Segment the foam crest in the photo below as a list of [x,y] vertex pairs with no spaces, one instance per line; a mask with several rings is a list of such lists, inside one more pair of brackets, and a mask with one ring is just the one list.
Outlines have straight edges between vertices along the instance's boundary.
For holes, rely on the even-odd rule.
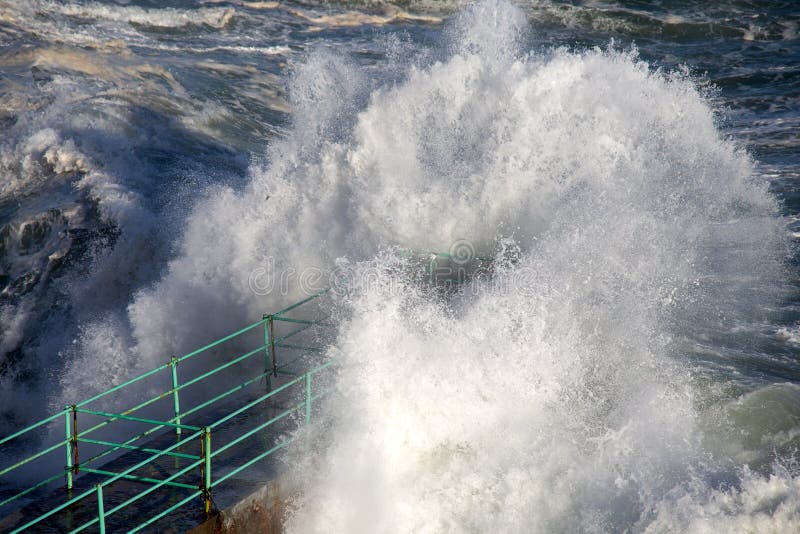
[[700,484],[696,492],[688,494],[674,502],[667,502],[658,507],[657,517],[645,531],[649,533],[666,532],[684,532],[694,534],[710,532],[728,532],[736,534],[755,532],[791,532],[800,529],[800,479],[783,465],[777,464],[774,469],[774,473],[763,477],[745,468],[742,473],[741,486],[723,490],[709,490],[706,485]]
[[579,54],[560,51],[541,57],[510,53],[508,38],[498,43],[490,29],[500,20],[515,21],[513,8],[490,3],[488,8],[512,12],[486,16],[485,5],[466,14],[458,24],[475,28],[450,60],[411,70],[405,82],[376,91],[360,116],[346,158],[358,187],[352,189],[357,221],[369,222],[372,242],[437,249],[466,233],[487,253],[498,234],[514,234],[523,256],[499,267],[492,280],[471,285],[448,307],[398,274],[395,259],[361,263],[355,279],[380,270],[383,282],[357,291],[340,301],[345,319],[329,355],[339,362],[338,374],[311,445],[287,460],[302,489],[286,525],[290,532],[500,531],[509,532],[668,530],[797,528],[795,471],[779,470],[751,476],[708,445],[706,433],[713,432],[698,415],[690,368],[682,356],[683,340],[697,332],[717,329],[716,314],[754,322],[753,301],[740,302],[745,294],[772,303],[771,285],[781,279],[782,231],[775,203],[762,184],[753,181],[751,160],[718,134],[711,108],[689,80],[653,72],[631,54],[595,50]]
[[109,6],[92,2],[79,5],[50,2],[40,2],[42,8],[58,12],[64,15],[93,20],[104,20],[116,22],[124,22],[162,28],[178,28],[190,25],[206,25],[217,29],[225,27],[231,21],[236,11],[232,8],[202,8],[191,10],[183,10],[171,8],[150,9],[133,6]]
[[376,26],[406,22],[421,22],[437,24],[441,22],[441,18],[435,16],[414,14],[404,11],[394,6],[386,5],[383,10],[384,14],[363,13],[355,11],[330,15],[316,15],[296,9],[287,9],[288,12],[297,17],[305,20],[314,25],[309,31],[318,30],[322,27],[349,27],[365,25],[372,25]]

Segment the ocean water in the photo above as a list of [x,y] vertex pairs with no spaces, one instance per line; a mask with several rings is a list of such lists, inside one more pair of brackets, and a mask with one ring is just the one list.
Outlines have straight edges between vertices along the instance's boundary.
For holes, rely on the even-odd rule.
[[[564,2],[548,1],[293,3],[242,1],[90,1],[0,0],[0,415],[0,435],[208,341],[325,285],[329,272],[351,282],[332,299],[338,330],[327,349],[338,368],[309,439],[282,458],[288,474],[302,490],[285,518],[288,532],[791,532],[800,530],[800,297],[795,241],[800,237],[800,15],[793,2]],[[492,277],[480,277],[445,295],[417,281],[408,250],[496,257]]]

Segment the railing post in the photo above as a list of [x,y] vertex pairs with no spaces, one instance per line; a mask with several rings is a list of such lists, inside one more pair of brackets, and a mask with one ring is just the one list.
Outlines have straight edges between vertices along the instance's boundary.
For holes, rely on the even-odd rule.
[[305,374],[305,420],[306,424],[310,424],[311,418],[311,373],[310,371]]
[[67,406],[65,409],[65,424],[66,436],[65,440],[66,456],[66,484],[67,490],[71,492],[73,488],[73,475],[72,471],[73,467],[72,462],[72,454],[71,445],[72,441],[71,418],[71,407]]
[[273,376],[277,378],[277,364],[275,346],[274,320],[274,316],[270,315],[268,318],[268,326],[270,345],[270,350]]
[[203,494],[204,508],[206,515],[210,515],[211,507],[212,503],[211,498],[211,427],[204,427],[201,439],[201,456],[203,459],[201,466],[201,481],[200,488]]
[[[173,399],[175,419],[176,425],[181,425],[179,395],[177,370],[178,360],[173,354],[170,359]],[[177,436],[181,435],[181,426],[176,426],[175,429]]]
[[70,408],[72,415],[72,423],[71,427],[72,433],[71,440],[72,460],[71,465],[73,473],[79,473],[79,467],[78,432],[77,415],[77,406],[73,404]]
[[271,374],[270,370],[271,364],[271,341],[272,337],[271,333],[272,315],[265,314],[261,317],[264,321],[264,336],[265,358],[265,368],[266,386],[267,392],[271,392]]
[[97,491],[98,509],[98,514],[100,534],[105,534],[105,519],[103,499],[103,495],[102,484],[96,484]]

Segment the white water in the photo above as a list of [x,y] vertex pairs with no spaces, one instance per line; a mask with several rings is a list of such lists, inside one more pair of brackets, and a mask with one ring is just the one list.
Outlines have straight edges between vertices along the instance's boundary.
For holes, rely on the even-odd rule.
[[[356,265],[354,280],[367,280],[377,270],[381,282],[359,287],[338,302],[345,318],[329,355],[338,361],[338,374],[309,446],[289,456],[286,470],[301,489],[287,518],[288,532],[788,532],[800,529],[800,480],[790,459],[798,414],[793,386],[762,391],[770,400],[728,399],[722,383],[704,383],[683,352],[694,337],[709,338],[757,321],[759,306],[774,302],[780,282],[781,227],[774,201],[752,176],[751,160],[718,133],[711,107],[688,79],[654,72],[630,54],[600,51],[524,54],[525,25],[519,13],[507,4],[488,2],[468,10],[452,27],[452,51],[446,60],[411,69],[402,83],[375,91],[344,142],[311,146],[323,154],[310,175],[328,180],[352,241],[439,250],[468,235],[479,252],[490,253],[498,236],[513,235],[523,254],[488,281],[469,288],[447,305],[406,280],[392,255]],[[307,66],[316,77],[342,67]]]
[[[344,319],[331,353],[339,363],[339,374],[310,455],[287,459],[303,490],[287,522],[290,531],[358,532],[743,531],[789,531],[800,528],[797,470],[780,464],[795,418],[793,410],[769,432],[777,442],[768,450],[726,430],[729,419],[747,435],[761,422],[736,416],[740,401],[728,401],[722,384],[702,384],[682,350],[697,336],[715,337],[757,321],[757,309],[774,302],[781,279],[782,225],[765,185],[752,179],[752,161],[718,133],[712,108],[690,79],[653,71],[630,52],[525,51],[527,25],[519,12],[508,4],[489,2],[470,9],[450,27],[450,43],[439,59],[421,56],[411,67],[397,64],[396,83],[381,86],[360,69],[320,52],[299,67],[292,86],[294,131],[270,149],[268,169],[254,166],[247,190],[215,189],[194,209],[175,255],[160,280],[138,293],[125,312],[83,322],[52,401],[54,408],[120,381],[197,345],[303,295],[297,275],[284,295],[261,296],[252,290],[252,274],[265,267],[275,275],[331,269],[337,258],[347,257],[358,273],[384,271],[383,284],[359,289],[339,302]],[[393,245],[416,250],[445,250],[467,238],[478,253],[494,254],[503,239],[512,237],[522,256],[502,268],[493,281],[445,305],[396,274],[394,255],[378,254]],[[89,167],[93,187],[117,190],[64,139],[52,139],[31,151],[50,153],[53,165]],[[94,16],[160,25],[147,10],[130,8],[123,15],[88,4]],[[178,12],[169,25],[229,23],[214,7],[188,23]],[[121,194],[123,225],[136,226],[139,199]]]

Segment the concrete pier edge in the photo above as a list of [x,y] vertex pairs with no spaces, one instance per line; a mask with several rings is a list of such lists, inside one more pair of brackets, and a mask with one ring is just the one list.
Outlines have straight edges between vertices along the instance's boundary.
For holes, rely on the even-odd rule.
[[252,533],[273,534],[282,534],[284,515],[286,511],[286,501],[291,492],[287,493],[287,488],[278,481],[267,482],[263,487],[244,498],[229,508],[218,513],[190,531],[189,534],[248,534]]

